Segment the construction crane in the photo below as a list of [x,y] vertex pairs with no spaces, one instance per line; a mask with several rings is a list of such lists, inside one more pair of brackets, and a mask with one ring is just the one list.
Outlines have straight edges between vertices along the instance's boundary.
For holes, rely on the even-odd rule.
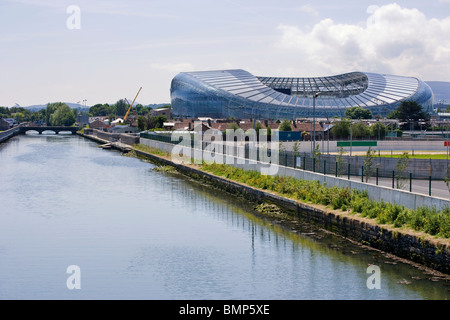
[[[134,104],[136,99],[140,92],[142,88],[141,86],[133,101],[131,105],[129,105],[129,108],[123,120],[125,121],[123,122],[125,122],[132,108],[133,104]],[[129,102],[125,99],[127,102],[127,103]]]

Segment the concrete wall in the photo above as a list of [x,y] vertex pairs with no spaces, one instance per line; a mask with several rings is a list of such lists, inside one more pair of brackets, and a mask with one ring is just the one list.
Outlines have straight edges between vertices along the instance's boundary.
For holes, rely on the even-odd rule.
[[[378,147],[372,147],[373,150],[383,150],[388,151],[392,150],[397,151],[410,151],[408,152],[417,151],[440,151],[444,152],[448,150],[444,145],[444,140],[436,140],[430,141],[413,139],[415,140],[386,140],[378,141]],[[333,153],[338,152],[337,141],[317,140],[316,142],[319,146],[322,153],[332,152]],[[312,144],[311,141],[301,141],[299,144],[299,152],[311,152],[311,148]],[[288,152],[293,150],[294,142],[281,142]],[[357,152],[364,152],[368,150],[368,147],[352,147],[352,151]],[[350,147],[345,147],[344,150],[348,152],[350,151]]]
[[[250,201],[264,201],[268,200],[275,203],[295,216],[308,221],[358,242],[385,251],[446,273],[450,273],[450,246],[438,244],[434,241],[430,241],[401,231],[391,230],[363,221],[351,216],[346,216],[326,210],[321,210],[293,200],[280,197],[269,192],[266,192],[197,170],[191,167],[176,164],[166,159],[137,150],[138,154],[148,157],[161,164],[174,166],[182,173],[231,193],[242,196]],[[281,172],[301,178],[308,179],[315,179],[320,177],[316,174],[288,168],[280,168]],[[173,145],[142,138],[141,143],[152,147],[171,152]],[[258,164],[247,164],[240,165],[247,169],[256,169]],[[327,183],[334,180],[330,177],[322,176],[322,181]],[[384,194],[382,188],[376,188],[381,198]],[[362,187],[356,182],[352,187]],[[348,181],[343,180],[343,187]]]
[[101,130],[91,129],[85,129],[84,132],[87,135],[93,135],[103,140],[114,142],[119,141],[123,143],[128,145],[133,146],[138,143],[139,143],[140,137],[129,134],[123,134],[106,132]]
[[[403,190],[393,189],[350,180],[308,171],[281,166],[272,166],[276,169],[279,176],[289,176],[304,180],[317,181],[331,187],[334,186],[359,190],[366,190],[370,198],[376,201],[382,201],[396,203],[411,209],[416,209],[423,206],[435,207],[439,209],[450,207],[450,201],[445,199],[437,198],[415,193],[411,193]],[[139,143],[168,152],[172,151],[173,145],[167,143],[141,138]],[[246,160],[244,164],[239,164],[236,157],[233,166],[249,170],[255,170],[259,171],[263,168],[267,168],[268,164]]]
[[18,134],[20,129],[21,128],[17,127],[4,131],[5,132],[0,132],[0,143],[5,141]]
[[[432,179],[441,180],[447,176],[447,171],[450,164],[450,161],[433,159],[409,159],[408,165],[405,170],[406,178],[409,178],[409,174],[412,173],[414,179],[429,179],[430,175]],[[375,157],[373,161],[373,172],[372,176],[375,176],[375,171],[377,167],[379,170],[379,177],[392,177],[393,170],[397,173],[398,158],[391,158]],[[350,175],[360,175],[366,157],[360,156],[343,156],[342,175],[347,175],[348,168],[348,164],[350,164]],[[323,154],[316,160],[316,171],[320,171],[323,172],[323,165],[326,163],[328,173],[335,173],[336,156]],[[310,154],[300,154],[301,160],[301,167],[303,167],[303,157],[307,157],[307,169],[313,171]],[[294,157],[291,152],[287,152],[287,165],[293,167],[293,161]],[[281,163],[284,164],[285,159],[281,158]]]
[[128,134],[120,134],[120,141],[124,144],[131,145],[129,146],[134,146],[134,145],[139,143],[140,139],[139,136],[132,135]]

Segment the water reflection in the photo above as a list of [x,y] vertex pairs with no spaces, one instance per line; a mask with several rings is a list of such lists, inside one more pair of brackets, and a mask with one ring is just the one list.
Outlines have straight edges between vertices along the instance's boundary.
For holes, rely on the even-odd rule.
[[[430,276],[415,268],[317,229],[305,223],[281,224],[255,216],[252,205],[240,198],[233,197],[179,175],[153,171],[153,164],[123,156],[118,152],[99,149],[96,144],[77,137],[49,135],[17,137],[0,147],[0,181],[4,184],[0,217],[0,298],[82,299],[439,299],[448,298],[448,289],[444,282],[429,282]],[[82,290],[70,292],[65,286],[67,265],[78,264],[82,271]],[[382,272],[382,290],[368,290],[366,268],[371,264],[379,265]],[[398,283],[406,278],[410,285]]]
[[[228,229],[237,230],[249,238],[241,243],[249,246],[249,254],[236,260],[247,264],[251,274],[264,274],[264,284],[273,289],[284,283],[282,291],[277,292],[278,298],[283,299],[297,298],[328,299],[384,299],[391,296],[397,299],[437,299],[448,298],[448,291],[444,281],[437,291],[430,288],[437,286],[429,280],[433,276],[412,267],[399,260],[363,246],[351,243],[346,239],[336,236],[303,222],[286,225],[276,223],[256,216],[252,206],[243,199],[229,196],[179,175],[168,174],[172,179],[173,183],[164,187],[164,191],[171,194],[170,202],[185,208],[191,208],[191,214],[204,213],[226,225]],[[212,252],[193,253],[188,250],[184,251],[178,247],[156,250],[152,247],[147,247],[131,262],[132,268],[135,272],[145,273],[154,261],[162,261],[159,274],[165,274],[169,280],[175,277],[172,269],[166,270],[163,265],[177,265],[174,261],[178,257],[183,257],[186,252],[191,256],[200,255],[193,260],[203,261],[202,265],[208,265],[206,257],[211,257]],[[367,267],[373,264],[380,266],[383,274],[381,291],[368,290],[366,284],[368,276]],[[242,284],[241,293],[250,287],[262,294],[266,290],[254,286],[263,279],[241,278],[237,283]],[[197,281],[189,287],[195,288],[201,286],[201,282]],[[243,265],[230,266],[230,270],[239,270]],[[245,299],[245,295],[230,297]],[[171,252],[176,256],[168,256],[166,252]],[[239,276],[229,274],[237,280]],[[274,299],[272,295],[263,298]],[[275,282],[270,284],[272,276]],[[204,269],[201,274],[207,273]]]

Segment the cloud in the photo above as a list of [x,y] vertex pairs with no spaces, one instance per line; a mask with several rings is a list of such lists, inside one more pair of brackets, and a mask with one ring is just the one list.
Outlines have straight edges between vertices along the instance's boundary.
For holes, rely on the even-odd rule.
[[313,16],[318,17],[319,15],[318,11],[315,9],[310,5],[304,5],[300,7],[297,9],[301,12],[303,12]]
[[318,75],[347,72],[356,70],[414,76],[430,80],[450,80],[448,73],[450,69],[450,16],[444,19],[428,19],[420,10],[403,8],[396,4],[391,4],[379,7],[371,7],[366,23],[357,25],[336,23],[330,19],[325,19],[313,26],[311,30],[305,31],[296,26],[288,25],[279,25],[278,30],[282,34],[275,46],[281,51],[297,57],[295,64],[297,68],[297,76],[300,70]]
[[155,69],[165,71],[172,73],[185,72],[194,71],[194,66],[190,63],[184,62],[186,63],[165,63],[167,64],[159,63],[153,63],[149,66],[153,69]]

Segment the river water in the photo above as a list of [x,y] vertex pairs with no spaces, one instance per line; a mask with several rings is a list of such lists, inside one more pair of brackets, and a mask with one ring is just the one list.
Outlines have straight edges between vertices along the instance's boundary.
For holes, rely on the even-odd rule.
[[[59,135],[27,135],[13,138],[0,146],[0,181],[2,188],[0,199],[0,299],[216,299],[330,300],[403,299],[449,299],[450,293],[447,282],[413,266],[406,264],[301,223],[296,230],[255,216],[252,205],[176,174],[155,171],[152,164],[111,151],[98,148],[96,143],[77,136]],[[367,273],[370,265],[378,266],[379,272]],[[370,284],[380,283],[379,289]]]

